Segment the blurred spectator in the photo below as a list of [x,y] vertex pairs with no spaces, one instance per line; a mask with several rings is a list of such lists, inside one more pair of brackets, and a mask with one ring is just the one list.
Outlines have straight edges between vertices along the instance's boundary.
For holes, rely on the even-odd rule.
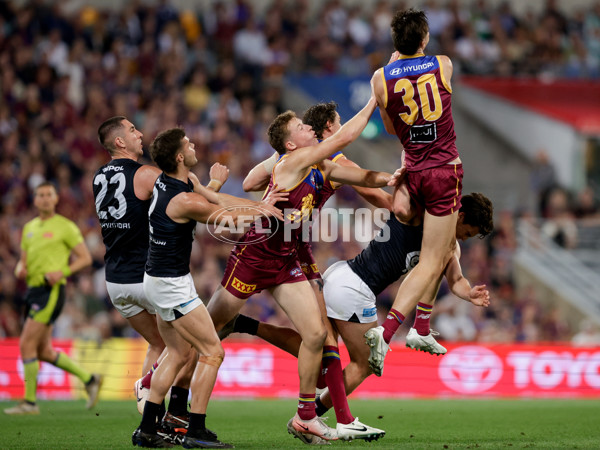
[[531,172],[531,188],[540,201],[538,214],[546,215],[546,208],[547,198],[551,189],[557,186],[555,167],[551,164],[547,152],[542,149],[537,151],[534,161],[534,166]]
[[575,248],[577,244],[577,226],[575,222],[574,217],[570,210],[568,194],[562,188],[555,188],[549,194],[545,220],[541,228],[542,233],[555,242],[559,246],[569,249]]
[[435,328],[440,334],[441,339],[446,341],[457,342],[474,341],[476,336],[477,332],[475,324],[469,314],[471,307],[468,302],[456,297],[452,294],[450,294],[438,300],[435,305]]
[[571,343],[575,346],[590,346],[588,347],[600,346],[600,327],[593,322],[589,319],[585,319],[580,322],[579,330],[571,339]]
[[574,214],[577,219],[590,219],[594,218],[599,219],[600,217],[600,207],[595,197],[595,194],[591,186],[587,186],[577,194],[577,198],[575,203]]

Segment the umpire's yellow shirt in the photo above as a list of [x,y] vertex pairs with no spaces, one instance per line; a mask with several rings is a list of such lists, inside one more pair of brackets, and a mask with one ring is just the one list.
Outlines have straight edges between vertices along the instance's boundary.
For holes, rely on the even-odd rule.
[[[44,274],[49,272],[62,270],[69,265],[69,259],[72,248],[84,241],[82,235],[75,223],[61,215],[57,214],[43,221],[38,217],[25,224],[20,247],[27,255],[27,286],[32,287],[45,285]],[[62,279],[60,283],[64,284],[66,280]]]

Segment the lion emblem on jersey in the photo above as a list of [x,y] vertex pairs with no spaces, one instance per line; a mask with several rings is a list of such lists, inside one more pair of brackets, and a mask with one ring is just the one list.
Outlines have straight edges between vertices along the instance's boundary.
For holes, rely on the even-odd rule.
[[312,193],[310,193],[302,198],[302,204],[300,210],[296,210],[286,216],[286,217],[290,222],[294,223],[298,221],[305,221],[310,219],[314,205],[314,197]]

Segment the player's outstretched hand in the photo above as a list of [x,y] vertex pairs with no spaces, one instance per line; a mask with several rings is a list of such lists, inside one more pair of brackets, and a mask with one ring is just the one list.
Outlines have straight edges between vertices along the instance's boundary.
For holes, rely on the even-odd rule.
[[388,183],[389,186],[398,186],[402,184],[406,176],[406,168],[403,166],[395,171]]
[[469,295],[469,299],[474,305],[479,306],[488,307],[490,303],[490,299],[489,292],[486,288],[486,285],[478,285],[471,288]]
[[278,187],[276,183],[272,189],[265,197],[260,203],[266,204],[273,205],[280,201],[286,201],[289,197],[289,192],[284,192],[283,188]]
[[274,185],[272,190],[266,195],[260,203],[260,206],[266,211],[268,215],[275,217],[280,220],[283,220],[283,215],[282,211],[274,206],[278,202],[287,200],[289,196],[289,192],[282,192],[284,188],[280,188],[276,185]]
[[216,163],[210,168],[209,173],[210,179],[220,181],[221,185],[225,183],[228,178],[229,170],[226,166],[219,163]]
[[279,220],[283,221],[284,220],[283,213],[281,210],[273,205],[261,202],[260,204],[261,208],[262,211],[265,215],[274,217]]

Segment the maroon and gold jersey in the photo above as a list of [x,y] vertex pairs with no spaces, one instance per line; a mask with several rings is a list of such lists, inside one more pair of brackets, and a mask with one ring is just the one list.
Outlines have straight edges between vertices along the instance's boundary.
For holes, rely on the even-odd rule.
[[[315,209],[320,211],[329,198],[336,193],[337,189],[342,186],[334,186],[330,180],[325,179],[321,190],[314,208]],[[335,163],[336,161],[345,156],[342,152],[338,151],[328,158],[330,160]]]
[[385,88],[384,108],[392,121],[397,135],[405,149],[405,164],[408,171],[418,171],[446,164],[459,157],[455,142],[456,138],[451,108],[451,87],[447,84],[443,75],[443,68],[438,56],[427,56],[419,54],[411,57],[403,56],[396,61],[385,66],[381,72]]
[[[316,164],[308,169],[301,181],[296,185],[283,192],[289,192],[288,200],[279,202],[275,206],[284,212],[284,222],[271,217],[262,219],[262,228],[272,230],[275,234],[263,241],[254,223],[242,238],[237,246],[243,246],[250,242],[254,242],[247,251],[266,257],[282,258],[297,253],[298,241],[301,241],[303,232],[307,235],[308,229],[308,223],[312,217],[313,210],[319,198],[325,180],[323,174]],[[265,197],[277,182],[273,174],[268,187],[265,193]],[[288,156],[284,155],[279,160],[276,165]]]

